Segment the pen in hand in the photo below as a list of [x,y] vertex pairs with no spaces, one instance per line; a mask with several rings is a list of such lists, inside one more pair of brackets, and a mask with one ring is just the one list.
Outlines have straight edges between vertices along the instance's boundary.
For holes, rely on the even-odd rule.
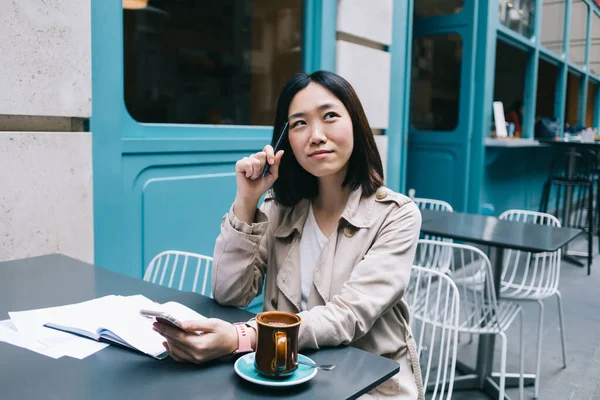
[[[276,154],[279,148],[280,144],[288,126],[289,121],[286,121],[286,122],[283,127],[280,135],[275,145],[273,152]],[[267,159],[267,161],[265,167],[261,175],[263,179],[267,174],[269,170],[270,166],[270,165]]]

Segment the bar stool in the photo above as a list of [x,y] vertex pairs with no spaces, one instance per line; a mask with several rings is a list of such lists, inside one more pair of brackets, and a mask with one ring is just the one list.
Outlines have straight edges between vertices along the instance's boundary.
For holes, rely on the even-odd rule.
[[[590,274],[593,254],[594,211],[593,207],[594,187],[597,182],[593,172],[596,167],[595,159],[588,153],[566,152],[556,157],[552,164],[550,176],[544,185],[540,203],[540,211],[554,215],[560,222],[562,226],[583,229],[587,235],[588,243],[588,253],[578,254],[570,253],[576,255],[583,255],[587,257],[588,276]],[[565,250],[564,256],[577,264],[582,265],[579,261],[569,256]],[[554,202],[554,210],[548,210],[552,198]]]

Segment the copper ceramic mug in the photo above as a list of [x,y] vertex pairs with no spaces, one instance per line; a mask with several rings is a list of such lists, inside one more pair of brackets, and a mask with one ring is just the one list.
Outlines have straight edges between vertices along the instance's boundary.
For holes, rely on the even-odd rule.
[[257,326],[257,339],[255,359],[255,367],[259,373],[273,378],[290,376],[297,368],[298,352],[298,335],[301,319],[296,314],[280,311],[269,311],[258,314],[256,318]]

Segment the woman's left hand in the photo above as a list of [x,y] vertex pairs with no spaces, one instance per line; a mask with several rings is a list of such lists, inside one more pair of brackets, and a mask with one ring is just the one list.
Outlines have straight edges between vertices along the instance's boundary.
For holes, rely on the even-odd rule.
[[[157,322],[153,323],[153,329],[167,339],[163,344],[173,359],[180,362],[187,362],[199,364],[231,354],[238,348],[238,341],[237,330],[232,324],[219,319],[205,319],[203,320],[182,322],[182,326],[187,332],[182,331],[176,328]],[[189,332],[195,332],[200,331],[205,332],[200,335]]]

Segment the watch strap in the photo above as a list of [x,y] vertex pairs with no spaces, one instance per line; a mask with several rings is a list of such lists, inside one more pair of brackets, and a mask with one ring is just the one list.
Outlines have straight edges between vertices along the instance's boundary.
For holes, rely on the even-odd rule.
[[238,349],[234,352],[235,354],[242,353],[252,352],[253,350],[251,344],[251,339],[249,329],[254,329],[245,323],[241,322],[242,323],[234,323],[233,325],[236,329],[238,336]]

